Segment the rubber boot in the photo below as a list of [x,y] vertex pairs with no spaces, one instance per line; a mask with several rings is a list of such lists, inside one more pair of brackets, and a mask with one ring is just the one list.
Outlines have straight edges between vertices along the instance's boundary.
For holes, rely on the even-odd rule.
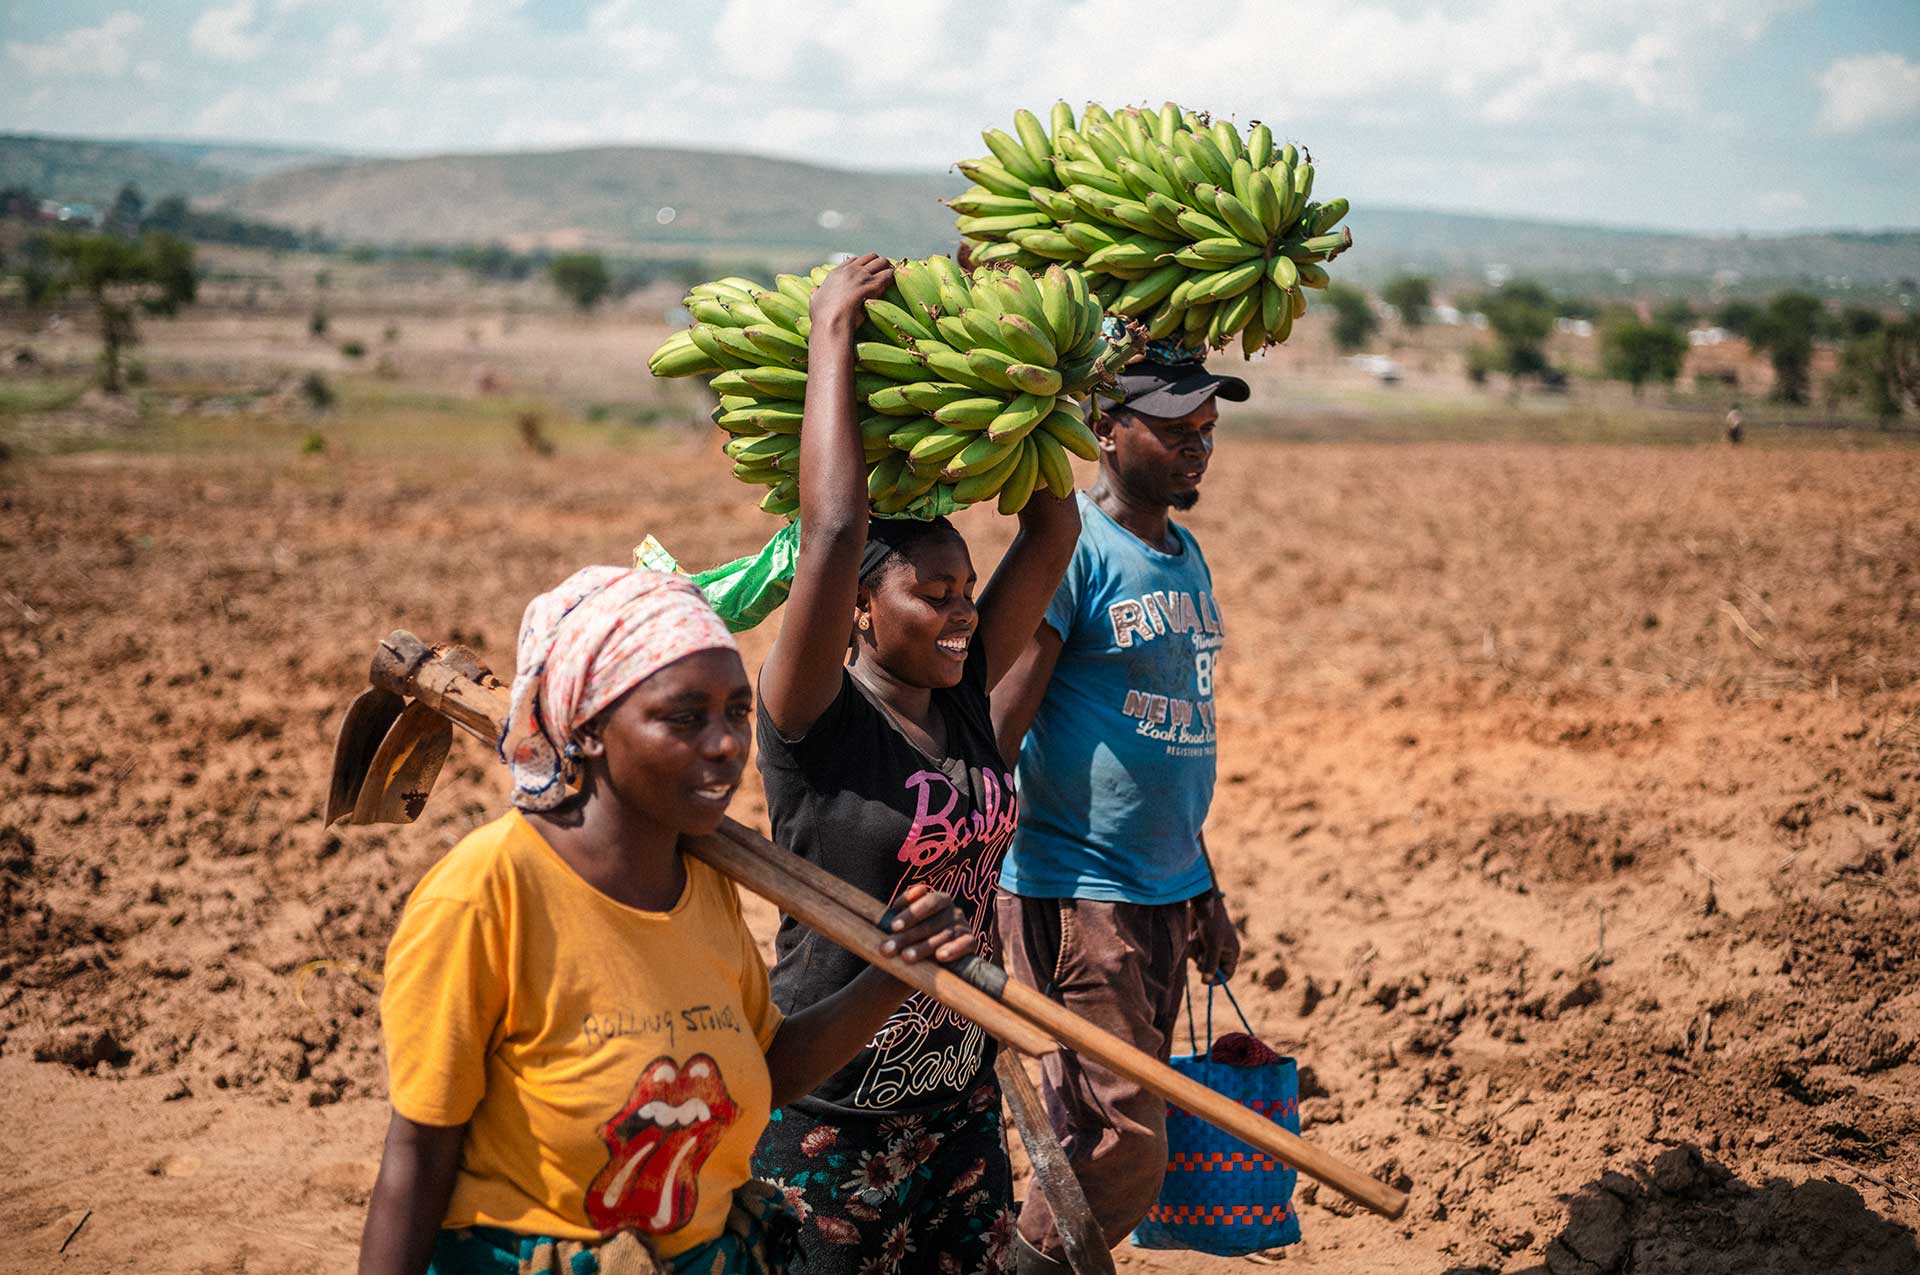
[[1057,1261],[1047,1257],[1016,1232],[1014,1243],[1015,1275],[1073,1275],[1071,1267],[1064,1261]]

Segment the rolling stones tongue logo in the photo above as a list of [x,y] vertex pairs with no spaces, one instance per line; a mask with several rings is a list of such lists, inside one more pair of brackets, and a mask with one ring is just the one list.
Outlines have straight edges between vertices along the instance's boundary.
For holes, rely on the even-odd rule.
[[697,1207],[699,1171],[738,1113],[714,1060],[702,1052],[681,1065],[664,1055],[647,1064],[625,1106],[601,1127],[600,1133],[609,1148],[609,1160],[587,1191],[586,1210],[590,1221],[605,1235],[627,1228],[650,1234],[669,1233],[686,1224]]

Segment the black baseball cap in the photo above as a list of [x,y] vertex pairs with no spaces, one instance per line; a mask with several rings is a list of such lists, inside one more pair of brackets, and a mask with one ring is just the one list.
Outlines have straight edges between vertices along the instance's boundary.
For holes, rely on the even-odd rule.
[[1183,417],[1210,399],[1216,397],[1232,402],[1245,402],[1251,397],[1249,385],[1241,378],[1209,372],[1201,361],[1162,362],[1146,359],[1129,365],[1122,369],[1114,386],[1101,395],[1102,406],[1109,409],[1119,407],[1151,417],[1170,419]]

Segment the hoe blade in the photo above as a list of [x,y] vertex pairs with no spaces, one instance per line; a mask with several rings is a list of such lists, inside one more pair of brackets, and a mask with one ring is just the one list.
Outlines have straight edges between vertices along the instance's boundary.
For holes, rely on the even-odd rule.
[[453,727],[449,720],[418,700],[406,707],[388,730],[370,762],[349,819],[352,824],[409,823],[415,820],[425,805],[451,747]]
[[362,790],[371,762],[388,730],[402,714],[404,699],[389,691],[369,686],[353,699],[343,717],[336,740],[325,817],[326,824],[330,826],[352,813]]

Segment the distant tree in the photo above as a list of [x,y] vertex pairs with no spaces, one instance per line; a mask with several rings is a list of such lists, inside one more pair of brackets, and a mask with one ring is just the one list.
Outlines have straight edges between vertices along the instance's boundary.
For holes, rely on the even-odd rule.
[[105,228],[121,235],[136,235],[141,229],[145,212],[145,200],[137,184],[129,182],[122,185],[106,215]]
[[37,233],[30,236],[22,243],[16,263],[10,263],[10,269],[20,286],[23,301],[30,307],[39,307],[53,299],[57,291],[52,252],[52,238],[45,233]]
[[1729,332],[1743,337],[1748,336],[1761,315],[1761,307],[1751,301],[1736,300],[1725,303],[1716,316],[1717,325]]
[[39,199],[33,190],[21,185],[0,186],[0,218],[35,221],[38,217]]
[[1775,397],[1790,404],[1807,402],[1814,340],[1822,320],[1823,306],[1819,299],[1806,293],[1786,292],[1774,295],[1750,327],[1747,336],[1756,349],[1764,349],[1769,355],[1776,376]]
[[1590,298],[1573,296],[1563,296],[1555,301],[1553,305],[1555,316],[1576,319],[1594,320],[1600,317],[1602,310],[1600,303]]
[[1418,328],[1426,322],[1432,303],[1430,278],[1417,275],[1400,275],[1389,281],[1382,290],[1382,299],[1397,309],[1404,324],[1409,328]]
[[601,255],[593,253],[568,253],[555,256],[549,265],[549,274],[556,287],[581,311],[589,311],[602,300],[611,287],[611,278]]
[[146,215],[143,222],[144,228],[179,235],[187,235],[190,211],[184,197],[174,193],[158,201]]
[[1553,329],[1556,309],[1552,295],[1538,283],[1525,279],[1515,279],[1477,300],[1475,308],[1485,314],[1497,340],[1503,368],[1511,377],[1540,376],[1550,367],[1542,348]]
[[1826,326],[1827,334],[1838,339],[1852,339],[1871,335],[1886,326],[1885,318],[1879,311],[1861,305],[1851,305],[1831,317],[1831,321]]
[[1654,309],[1652,319],[1655,324],[1678,329],[1683,332],[1691,328],[1697,317],[1695,310],[1691,303],[1682,298],[1668,301]]
[[121,390],[123,350],[137,342],[134,314],[136,306],[152,314],[169,316],[196,299],[197,287],[192,246],[172,236],[155,232],[134,241],[105,233],[64,233],[47,240],[48,278],[44,295],[49,297],[70,292],[83,292],[95,307],[104,343],[99,363],[99,384],[110,393]]
[[1887,424],[1904,414],[1910,404],[1920,404],[1920,316],[1910,318],[1852,338],[1843,346],[1839,370],[1833,388],[1837,395],[1860,398],[1866,407]]
[[1366,295],[1357,289],[1336,284],[1327,290],[1326,299],[1335,311],[1332,335],[1337,346],[1344,351],[1358,350],[1366,344],[1378,326],[1378,320]]
[[1629,382],[1637,399],[1645,382],[1653,380],[1671,384],[1678,376],[1688,348],[1687,336],[1679,326],[1660,322],[1643,322],[1629,310],[1609,316],[1601,325],[1602,367],[1607,376]]

